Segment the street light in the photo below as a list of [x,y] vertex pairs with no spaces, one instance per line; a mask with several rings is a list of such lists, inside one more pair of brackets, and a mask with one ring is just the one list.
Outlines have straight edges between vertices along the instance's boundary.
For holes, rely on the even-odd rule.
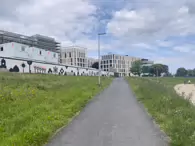
[[101,68],[100,63],[101,65],[100,54],[100,37],[101,35],[105,35],[107,33],[98,33],[98,53],[99,67],[99,72],[98,81],[99,87],[101,83],[100,80],[100,76]]

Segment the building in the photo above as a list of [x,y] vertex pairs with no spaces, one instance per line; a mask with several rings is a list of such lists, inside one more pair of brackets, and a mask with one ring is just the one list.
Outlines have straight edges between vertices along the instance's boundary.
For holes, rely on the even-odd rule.
[[132,57],[126,55],[126,56],[119,55],[115,54],[110,54],[106,55],[103,55],[101,58],[101,69],[104,71],[109,71],[117,73],[120,76],[130,76],[130,70],[132,63],[133,62],[137,60],[140,60],[140,58]]
[[72,46],[64,48],[61,51],[60,59],[60,63],[67,65],[69,65],[81,67],[88,67],[87,51],[87,49],[85,48],[80,47],[76,46]]
[[141,59],[141,61],[143,65],[141,66],[150,66],[154,64],[154,61],[153,61],[146,59]]
[[31,46],[30,46],[23,44],[13,42],[9,42],[11,43],[0,44],[0,56],[3,57],[19,59],[22,59],[34,61],[38,61],[50,63],[59,63],[58,60],[59,60],[58,53],[52,51],[39,48]]
[[92,65],[96,62],[98,62],[98,59],[93,58],[89,58],[87,59],[88,63],[88,67],[91,68],[92,68]]
[[27,46],[40,48],[46,50],[48,50],[54,52],[60,53],[60,43],[56,42],[54,38],[49,37],[37,34],[32,36],[27,36],[11,32],[0,30],[0,44],[3,44],[11,42],[15,42],[21,44],[27,45]]
[[[98,74],[98,69],[80,67],[79,69],[78,66],[64,65],[59,63],[58,60],[58,53],[47,50],[34,47],[23,44],[13,42],[9,42],[9,43],[0,44],[0,72],[3,71],[10,72],[31,73],[51,74],[64,75],[70,75],[81,76],[79,75],[86,76],[97,76]],[[105,76],[114,75],[114,73],[104,71],[100,74]]]
[[[50,74],[67,75],[73,75],[78,76],[76,75],[89,76],[98,76],[98,70],[93,68],[88,68],[88,63],[86,55],[86,49],[79,47],[70,47],[65,49],[65,52],[62,52],[62,55],[60,55],[61,51],[60,50],[60,43],[58,43],[52,38],[45,36],[40,35],[26,36],[19,34],[14,33],[0,30],[0,72],[3,71],[7,72],[34,73]],[[111,72],[102,71],[101,75],[106,76],[115,75]],[[59,63],[64,62],[68,64]]]

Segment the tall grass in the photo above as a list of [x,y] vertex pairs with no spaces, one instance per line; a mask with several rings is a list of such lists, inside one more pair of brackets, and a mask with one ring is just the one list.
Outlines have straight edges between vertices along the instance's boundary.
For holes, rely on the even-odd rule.
[[0,146],[39,146],[45,143],[52,134],[59,128],[67,124],[77,112],[81,110],[92,97],[99,92],[104,88],[109,85],[112,79],[102,78],[103,87],[99,88],[97,85],[97,77],[78,77],[66,76],[44,75],[35,75],[13,74],[6,74],[2,73],[0,76]]
[[165,80],[161,79],[162,80],[160,83],[153,80],[146,79],[142,78],[128,78],[129,81],[131,86],[137,97],[137,99],[143,103],[148,111],[153,117],[155,120],[160,126],[163,131],[170,137],[171,141],[170,145],[175,146],[194,146],[195,144],[195,107],[188,101],[178,96],[173,89],[173,86],[177,83],[175,82],[180,83],[182,79],[178,81],[175,80],[177,79],[166,78]]

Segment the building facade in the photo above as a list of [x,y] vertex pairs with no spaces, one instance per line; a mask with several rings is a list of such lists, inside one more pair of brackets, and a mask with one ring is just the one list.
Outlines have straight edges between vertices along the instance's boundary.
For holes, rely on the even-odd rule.
[[[88,68],[88,64],[86,54],[86,49],[78,47],[69,48],[66,53],[62,54],[68,63],[66,64],[59,63],[61,62],[60,48],[61,50],[60,44],[50,37],[40,35],[26,36],[19,34],[14,33],[0,30],[0,71],[24,73],[40,73],[47,74],[70,75],[78,75],[95,76],[99,75],[98,70],[92,68]],[[115,75],[111,72],[102,71],[100,75],[104,76]],[[62,57],[62,61],[64,61],[63,59]]]
[[81,67],[88,67],[87,54],[87,49],[85,48],[80,47],[76,46],[72,46],[64,48],[61,50],[60,59],[60,63],[67,65],[69,65]]
[[[24,73],[31,73],[52,74],[62,75],[89,76],[97,76],[98,74],[98,70],[96,69],[90,68],[86,68],[68,65],[64,65],[59,63],[58,60],[58,53],[50,51],[46,51],[46,50],[26,45],[13,42],[9,42],[11,43],[0,44],[0,71]],[[106,76],[114,75],[114,74],[110,72],[103,71],[102,70],[101,75]]]
[[114,54],[109,54],[107,55],[103,55],[101,58],[101,69],[104,71],[109,71],[117,73],[120,76],[130,76],[130,70],[132,63],[133,62],[137,60],[142,60],[139,58],[127,56],[125,56]]
[[11,32],[0,30],[0,44],[10,43],[11,42],[15,42],[21,44],[27,45],[33,47],[41,48],[42,49],[51,51],[55,52],[60,53],[60,43],[56,42],[54,38],[49,37],[37,34],[32,36],[27,36]]

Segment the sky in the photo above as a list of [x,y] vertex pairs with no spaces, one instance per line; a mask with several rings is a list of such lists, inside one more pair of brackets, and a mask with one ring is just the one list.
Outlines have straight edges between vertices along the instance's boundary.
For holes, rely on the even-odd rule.
[[155,63],[161,63],[169,65],[170,72],[174,73],[178,67],[183,67],[190,69],[195,68],[194,62],[195,54],[195,0],[179,0],[175,1],[171,0],[94,0],[13,0],[1,0],[0,9],[0,29],[28,35],[41,34],[53,37],[65,47],[71,45],[75,45],[87,48],[89,57],[97,57],[97,34],[100,32],[106,33],[106,35],[101,36],[101,55],[112,53],[132,56],[150,59],[155,61]]

